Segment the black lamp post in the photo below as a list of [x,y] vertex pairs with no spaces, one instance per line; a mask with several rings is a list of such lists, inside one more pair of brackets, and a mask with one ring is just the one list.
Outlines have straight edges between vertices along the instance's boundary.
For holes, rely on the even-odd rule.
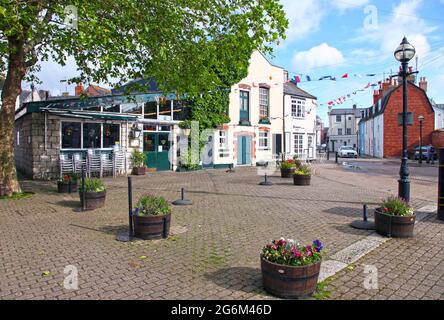
[[407,126],[407,112],[408,108],[407,103],[407,77],[410,75],[408,71],[408,64],[410,60],[414,57],[416,52],[414,47],[407,41],[406,37],[404,37],[399,47],[395,51],[394,55],[397,60],[401,62],[402,67],[400,72],[400,76],[402,76],[403,82],[403,110],[402,115],[403,137],[403,143],[402,158],[400,170],[400,175],[398,196],[408,202],[410,199],[410,182],[409,178],[408,155],[407,146],[408,142],[407,137],[408,137]]
[[420,115],[418,118],[420,127],[420,132],[419,149],[419,164],[422,164],[422,154],[423,156],[422,149],[422,134],[423,124],[424,116]]

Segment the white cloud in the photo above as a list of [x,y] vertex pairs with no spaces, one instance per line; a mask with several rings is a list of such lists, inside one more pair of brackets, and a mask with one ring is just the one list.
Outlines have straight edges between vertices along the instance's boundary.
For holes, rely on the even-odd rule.
[[415,47],[419,57],[424,57],[429,54],[431,47],[427,36],[438,28],[429,25],[416,14],[420,11],[423,0],[404,0],[394,7],[389,20],[381,23],[381,17],[379,17],[379,25],[374,30],[370,30],[363,28],[359,31],[359,35],[354,41],[376,44],[379,48],[381,56],[387,57],[394,51],[405,35],[408,39]]
[[344,63],[345,60],[343,54],[337,49],[328,45],[327,43],[323,43],[318,46],[314,47],[307,51],[299,52],[295,54],[292,60],[292,67],[296,70],[303,72],[307,72],[314,68],[324,67],[333,65],[338,66]]
[[320,0],[281,0],[289,22],[289,27],[286,33],[287,37],[285,42],[288,43],[303,39],[308,35],[319,30],[320,23],[325,14],[325,11]]
[[342,11],[344,11],[350,9],[354,9],[359,8],[368,3],[369,3],[369,0],[343,0],[345,1],[339,0],[331,0],[331,4],[338,9]]

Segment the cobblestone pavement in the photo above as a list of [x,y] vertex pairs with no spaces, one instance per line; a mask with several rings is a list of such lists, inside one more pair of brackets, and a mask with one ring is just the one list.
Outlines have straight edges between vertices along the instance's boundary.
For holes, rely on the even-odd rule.
[[[53,182],[23,181],[24,189],[37,192],[33,197],[21,200],[0,200],[0,299],[267,299],[273,298],[263,291],[260,272],[259,253],[263,245],[271,239],[283,236],[307,243],[319,238],[324,242],[331,255],[368,236],[370,232],[351,229],[348,224],[361,216],[363,202],[373,207],[391,192],[396,184],[391,176],[355,172],[330,163],[318,166],[310,187],[294,187],[291,181],[273,177],[274,187],[264,187],[257,185],[262,179],[253,168],[236,169],[236,173],[214,170],[185,173],[150,173],[143,177],[133,177],[134,199],[145,193],[161,195],[172,201],[178,198],[180,188],[185,187],[189,198],[195,202],[191,207],[173,207],[172,235],[168,240],[142,241],[131,243],[116,242],[115,235],[127,227],[127,201],[126,178],[104,179],[108,188],[105,208],[90,212],[78,213],[73,210],[79,206],[78,195],[59,195]],[[391,240],[356,263],[354,270],[339,273],[327,287],[334,299],[407,297],[412,298],[442,298],[443,286],[443,224],[432,215],[417,225],[417,236],[409,240]],[[436,182],[413,182],[411,194],[418,195],[413,202],[416,208],[436,202]],[[373,264],[380,268],[380,290],[369,292],[362,290],[364,275],[360,269],[362,264]],[[79,290],[67,290],[63,288],[64,269],[68,264],[78,268]]]

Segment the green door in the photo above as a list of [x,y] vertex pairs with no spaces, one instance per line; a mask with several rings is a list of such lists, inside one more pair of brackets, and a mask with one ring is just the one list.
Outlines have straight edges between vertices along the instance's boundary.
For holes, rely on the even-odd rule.
[[237,150],[237,164],[240,165],[250,165],[251,163],[251,137],[247,136],[240,136],[238,137]]
[[157,171],[165,171],[170,170],[169,153],[170,143],[168,139],[168,133],[146,132],[148,133],[144,133],[144,151],[147,157],[146,164],[149,169]]

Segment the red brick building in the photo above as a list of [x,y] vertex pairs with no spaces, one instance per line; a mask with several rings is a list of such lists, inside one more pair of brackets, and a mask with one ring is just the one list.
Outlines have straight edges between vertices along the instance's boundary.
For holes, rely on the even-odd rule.
[[[399,157],[402,155],[402,128],[403,92],[402,85],[398,85],[397,81],[391,81],[387,80],[380,86],[380,90],[376,90],[374,94],[374,102],[373,106],[363,111],[363,121],[362,119],[359,126],[360,134],[360,153],[382,158]],[[423,145],[427,145],[432,143],[432,132],[434,131],[435,119],[434,111],[427,94],[427,79],[422,77],[418,87],[413,81],[408,81],[408,149],[411,153],[415,147],[419,145],[420,133],[420,127],[418,118],[421,114],[424,117],[422,135],[423,133]]]

